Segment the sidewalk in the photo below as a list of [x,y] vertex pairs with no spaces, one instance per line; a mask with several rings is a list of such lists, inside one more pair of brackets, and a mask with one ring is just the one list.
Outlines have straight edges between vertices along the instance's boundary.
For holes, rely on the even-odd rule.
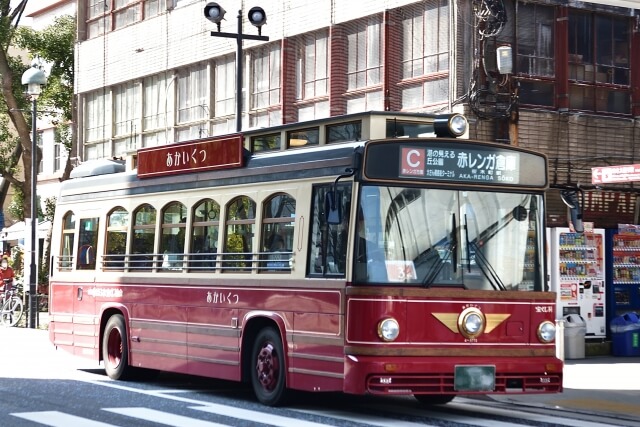
[[566,360],[564,370],[563,393],[558,394],[532,395],[489,395],[492,399],[500,402],[535,407],[544,407],[588,414],[607,414],[621,419],[640,422],[640,357],[593,356],[582,359]]

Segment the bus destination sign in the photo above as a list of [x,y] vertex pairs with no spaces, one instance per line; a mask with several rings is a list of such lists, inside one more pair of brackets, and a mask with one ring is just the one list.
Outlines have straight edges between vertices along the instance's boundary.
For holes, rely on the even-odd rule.
[[227,136],[148,148],[138,150],[137,175],[141,178],[146,178],[177,174],[199,172],[211,170],[235,168],[243,166],[243,137],[239,134]]
[[[457,142],[456,143],[435,141],[431,142],[421,141],[403,143],[386,141],[382,143],[373,143],[367,148],[365,158],[365,176],[369,179],[406,179],[432,181],[450,181],[492,185],[525,185],[546,186],[547,173],[543,156],[528,152],[511,149],[501,149],[499,146]],[[398,169],[389,166],[395,163]]]

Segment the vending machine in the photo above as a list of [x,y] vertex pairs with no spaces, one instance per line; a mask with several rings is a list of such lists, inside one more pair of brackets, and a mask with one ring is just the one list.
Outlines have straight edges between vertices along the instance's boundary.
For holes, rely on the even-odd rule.
[[607,291],[607,315],[609,324],[616,317],[629,313],[640,313],[640,225],[619,224],[618,229],[608,229],[606,234],[607,260]]
[[576,233],[567,228],[552,228],[549,233],[550,251],[550,290],[557,292],[557,317],[561,319],[570,314],[579,314],[586,321],[586,337],[601,338],[607,337],[606,322],[605,261],[605,229],[595,229],[581,233]]

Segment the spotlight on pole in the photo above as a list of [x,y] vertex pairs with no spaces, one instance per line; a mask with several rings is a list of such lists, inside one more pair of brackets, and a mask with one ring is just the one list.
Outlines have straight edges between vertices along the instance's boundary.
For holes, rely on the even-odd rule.
[[214,2],[209,2],[211,3],[207,3],[204,9],[204,16],[209,20],[217,25],[218,32],[220,32],[221,21],[225,19],[224,16],[226,12],[219,4]]
[[253,25],[258,28],[258,34],[261,35],[261,27],[266,24],[266,14],[261,7],[252,7],[249,11],[248,16],[249,22]]

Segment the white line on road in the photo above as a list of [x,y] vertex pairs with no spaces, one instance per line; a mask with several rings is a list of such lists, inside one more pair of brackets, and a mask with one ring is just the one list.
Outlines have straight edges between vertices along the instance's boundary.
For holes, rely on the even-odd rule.
[[39,412],[11,413],[10,415],[38,423],[50,427],[71,427],[75,426],[90,427],[118,427],[114,425],[88,419],[56,411],[43,411]]
[[131,408],[102,408],[103,410],[126,416],[173,427],[229,427],[229,425],[200,420],[185,416],[178,415],[170,413],[147,408],[137,407],[133,407]]
[[[196,407],[189,407],[191,409],[241,419],[251,421],[258,421],[263,424],[271,425],[279,427],[289,427],[293,425],[297,427],[325,427],[328,425],[283,416],[275,415],[262,412],[237,408],[225,405],[211,403],[204,406]],[[324,415],[321,411],[319,415]],[[398,424],[394,424],[396,427]]]

